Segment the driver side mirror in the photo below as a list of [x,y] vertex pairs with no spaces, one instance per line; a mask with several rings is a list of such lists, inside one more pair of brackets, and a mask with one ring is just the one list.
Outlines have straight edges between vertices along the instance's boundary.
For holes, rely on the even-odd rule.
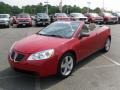
[[88,37],[90,36],[90,34],[85,32],[83,32],[79,34],[79,38]]

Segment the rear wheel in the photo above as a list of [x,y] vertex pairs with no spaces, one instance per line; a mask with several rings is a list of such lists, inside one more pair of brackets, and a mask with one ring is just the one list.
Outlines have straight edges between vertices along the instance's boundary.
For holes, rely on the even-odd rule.
[[110,48],[111,44],[111,40],[110,37],[106,40],[105,45],[103,49],[104,52],[108,52]]
[[58,74],[61,78],[65,78],[69,76],[72,72],[74,67],[75,62],[75,58],[73,54],[69,53],[65,53],[67,54],[64,54],[60,60],[58,67]]

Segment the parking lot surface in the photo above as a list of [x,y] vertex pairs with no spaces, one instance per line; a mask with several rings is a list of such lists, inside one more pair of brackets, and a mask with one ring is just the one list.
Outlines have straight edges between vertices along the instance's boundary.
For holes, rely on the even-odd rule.
[[13,71],[9,66],[7,59],[7,56],[9,52],[9,50],[11,46],[14,42],[32,34],[42,29],[41,28],[41,27],[20,28],[10,28],[0,29],[0,90],[120,90],[120,46],[120,25],[118,24],[114,25],[108,25],[111,27],[112,37],[112,43],[110,51],[107,53],[97,52],[94,54],[90,56],[81,62],[77,64],[73,73],[71,76],[63,80],[56,78],[58,77],[53,76],[45,78],[40,78],[35,75],[26,73],[18,72]]

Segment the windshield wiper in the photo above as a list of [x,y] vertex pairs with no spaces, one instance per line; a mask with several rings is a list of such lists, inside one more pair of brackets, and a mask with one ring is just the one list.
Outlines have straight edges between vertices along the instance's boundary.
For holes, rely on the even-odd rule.
[[45,34],[35,33],[43,36],[50,36],[47,34]]
[[66,38],[60,35],[49,35],[47,36],[57,37],[62,38]]
[[60,35],[56,35],[52,34],[54,35],[50,34],[52,35],[46,34],[42,34],[38,33],[39,35],[48,36],[55,37],[64,38],[66,38]]

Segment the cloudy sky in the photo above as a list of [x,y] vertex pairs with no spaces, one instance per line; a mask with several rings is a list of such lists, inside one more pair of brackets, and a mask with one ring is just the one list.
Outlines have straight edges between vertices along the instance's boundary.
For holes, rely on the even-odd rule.
[[[90,8],[91,6],[91,8],[100,7],[100,8],[103,7],[103,1],[104,1],[104,6],[107,10],[111,10],[120,11],[120,6],[119,2],[120,2],[119,0],[67,0],[63,0],[63,4],[72,5],[76,5],[81,7],[88,6],[87,2],[91,2]],[[35,5],[41,2],[43,3],[48,0],[1,0],[0,1],[1,1],[11,5],[16,5],[20,7],[24,6],[25,5]],[[60,0],[49,0],[47,1],[52,5],[59,5]]]

